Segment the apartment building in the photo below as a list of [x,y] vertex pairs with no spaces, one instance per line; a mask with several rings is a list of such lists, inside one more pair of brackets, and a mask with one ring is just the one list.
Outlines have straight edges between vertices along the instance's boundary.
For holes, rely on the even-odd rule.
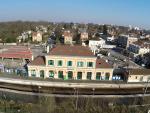
[[30,77],[39,77],[46,78],[65,79],[84,80],[112,80],[113,69],[111,65],[106,62],[102,59],[97,59],[99,58],[95,57],[91,50],[87,47],[74,45],[56,45],[55,47],[51,49],[49,53],[45,56],[40,56],[34,59],[28,66],[28,73]]
[[133,42],[131,45],[130,43],[128,49],[129,51],[134,53],[134,56],[138,55],[142,55],[143,56],[145,54],[150,52],[150,44],[146,42],[139,41],[135,41],[137,42]]
[[117,45],[120,47],[124,48],[128,48],[130,43],[131,45],[132,43],[138,41],[138,38],[134,37],[130,37],[129,35],[120,35],[118,38]]
[[62,35],[64,38],[64,44],[73,44],[73,34],[68,30],[69,31],[64,31],[63,35]]

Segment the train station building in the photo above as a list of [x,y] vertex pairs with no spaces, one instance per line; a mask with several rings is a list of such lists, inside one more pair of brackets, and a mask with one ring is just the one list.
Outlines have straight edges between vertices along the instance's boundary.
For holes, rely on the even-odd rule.
[[64,79],[83,80],[112,80],[113,68],[109,63],[105,62],[105,60],[95,57],[91,50],[88,47],[75,45],[56,45],[56,46],[49,50],[48,54],[45,56],[39,56],[35,58],[32,62],[28,64],[28,76],[33,77],[51,78],[60,79]]

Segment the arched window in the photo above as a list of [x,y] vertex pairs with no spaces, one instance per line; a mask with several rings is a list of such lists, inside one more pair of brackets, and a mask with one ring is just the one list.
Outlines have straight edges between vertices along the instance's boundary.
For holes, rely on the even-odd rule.
[[110,74],[111,73],[106,73],[105,76],[105,80],[109,80]]
[[54,78],[54,71],[50,70],[49,72],[49,76],[50,78]]
[[72,79],[73,77],[73,72],[72,71],[68,71],[68,79]]
[[40,77],[43,78],[44,78],[44,70],[40,70]]
[[101,80],[102,79],[101,76],[101,72],[97,72],[96,75],[96,80]]
[[87,80],[91,80],[92,76],[92,72],[87,72]]
[[36,77],[36,70],[31,70],[31,75],[32,77]]
[[58,71],[58,78],[63,79],[64,78],[63,75],[63,71]]
[[80,80],[82,79],[82,72],[78,72],[77,75],[77,79]]

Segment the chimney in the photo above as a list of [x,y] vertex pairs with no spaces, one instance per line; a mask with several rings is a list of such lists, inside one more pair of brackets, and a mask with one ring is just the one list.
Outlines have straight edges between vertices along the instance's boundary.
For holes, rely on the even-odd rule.
[[46,52],[49,53],[50,49],[49,45],[47,45],[47,49]]
[[32,62],[34,60],[34,56],[32,54],[32,60],[31,58]]

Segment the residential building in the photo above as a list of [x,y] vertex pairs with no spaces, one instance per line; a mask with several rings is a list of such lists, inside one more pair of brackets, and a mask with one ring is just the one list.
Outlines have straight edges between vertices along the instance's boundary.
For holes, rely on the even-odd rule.
[[99,39],[95,39],[89,40],[89,46],[92,51],[94,54],[99,52],[101,48],[106,49],[114,48],[117,46],[113,45],[109,45],[105,43],[106,41],[104,39],[100,38]]
[[81,41],[85,41],[88,40],[88,33],[86,32],[82,32],[81,31],[80,36]]
[[129,35],[120,35],[118,38],[117,45],[120,47],[124,48],[128,48],[130,43],[131,45],[132,43],[138,41],[138,38],[134,37],[130,37]]
[[150,69],[129,69],[128,72],[128,77],[127,82],[146,82],[150,80]]
[[102,59],[97,59],[99,58],[95,57],[91,50],[87,47],[81,46],[75,45],[77,46],[71,45],[56,45],[55,47],[51,49],[49,53],[45,56],[40,56],[34,59],[28,66],[28,72],[30,77],[41,77],[46,78],[65,79],[84,80],[112,80],[113,69],[111,65],[106,62]]
[[150,52],[150,44],[146,42],[140,41],[135,41],[137,42],[133,42],[132,44],[129,44],[128,50],[133,53],[134,53],[134,56],[142,55],[142,56],[147,53]]
[[73,34],[68,30],[69,31],[64,31],[63,35],[62,35],[64,38],[64,44],[73,44]]
[[150,68],[150,52],[145,54],[144,54],[142,58],[142,61],[145,66],[149,68]]
[[89,40],[89,47],[95,55],[96,52],[99,52],[99,49],[103,47],[105,44],[105,40],[101,38],[99,39],[97,39]]
[[32,41],[35,42],[41,42],[42,40],[42,32],[38,31],[39,32],[33,32],[32,35]]

